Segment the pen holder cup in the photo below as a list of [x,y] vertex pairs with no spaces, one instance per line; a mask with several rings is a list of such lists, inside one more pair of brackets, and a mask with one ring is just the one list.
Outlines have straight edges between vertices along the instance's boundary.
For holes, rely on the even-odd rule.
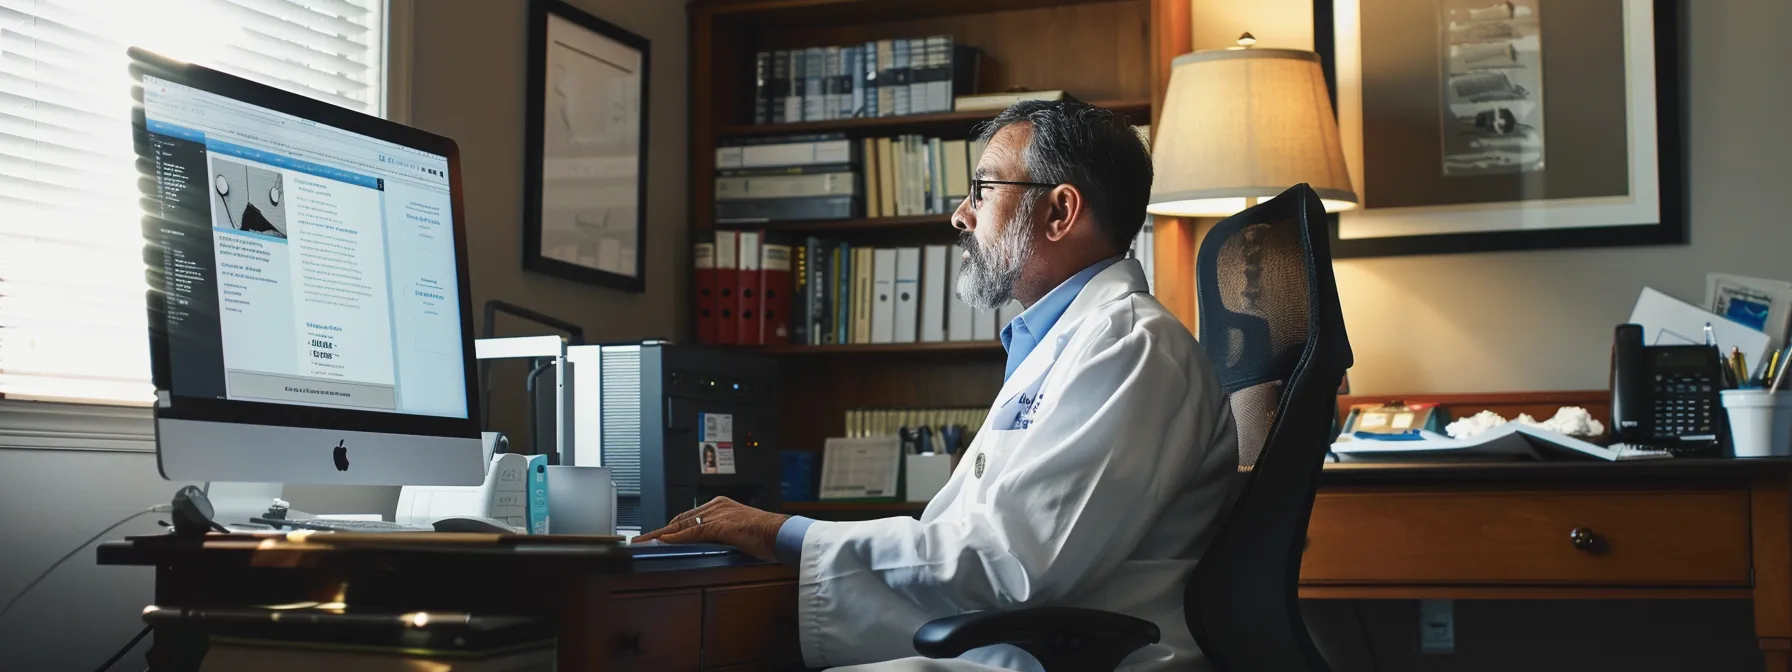
[[1771,392],[1763,389],[1734,389],[1721,391],[1721,400],[1730,420],[1730,430],[1735,457],[1779,457],[1792,456],[1792,391]]
[[904,497],[908,502],[928,502],[942,489],[951,476],[953,456],[941,453],[935,454],[905,455],[906,481]]

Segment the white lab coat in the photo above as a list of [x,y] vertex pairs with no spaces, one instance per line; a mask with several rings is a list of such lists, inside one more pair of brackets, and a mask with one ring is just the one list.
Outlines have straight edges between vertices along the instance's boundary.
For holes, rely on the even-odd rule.
[[[1187,329],[1150,294],[1140,264],[1128,258],[1105,269],[1089,282],[1004,386],[949,482],[930,502],[920,519],[898,518],[859,522],[815,522],[805,534],[800,561],[799,622],[804,659],[812,667],[851,665],[910,658],[875,669],[968,669],[984,665],[1015,669],[1039,669],[1030,656],[1009,645],[986,647],[944,663],[914,659],[913,634],[933,618],[975,611],[1047,605],[1084,607],[1125,613],[1158,623],[1162,641],[1135,652],[1122,667],[1129,670],[1203,669],[1207,666],[1186,626],[1182,608],[1185,580],[1208,541],[1238,459],[1233,422],[1208,359]],[[1010,429],[1018,413],[1031,417],[1027,429]]]

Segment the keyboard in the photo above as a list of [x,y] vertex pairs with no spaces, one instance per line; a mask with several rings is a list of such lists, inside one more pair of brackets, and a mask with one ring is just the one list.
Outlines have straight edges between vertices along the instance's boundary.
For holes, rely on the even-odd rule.
[[319,519],[294,520],[259,518],[251,518],[252,522],[277,526],[323,531],[346,532],[366,532],[370,533],[387,532],[432,532],[433,528],[419,527],[386,521]]
[[1659,446],[1625,443],[1613,443],[1608,448],[1616,454],[1612,459],[1616,461],[1651,459],[1666,459],[1678,456],[1673,450]]
[[634,558],[662,558],[724,555],[736,552],[736,548],[728,545],[700,543],[690,544],[666,544],[655,541],[640,545],[631,545],[627,548]]

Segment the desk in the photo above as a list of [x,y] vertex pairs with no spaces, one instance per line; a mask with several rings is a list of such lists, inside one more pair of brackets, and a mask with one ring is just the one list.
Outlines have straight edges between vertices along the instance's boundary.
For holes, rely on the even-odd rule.
[[[1300,582],[1301,597],[1325,599],[1736,599],[1753,601],[1756,635],[1770,672],[1788,672],[1792,656],[1792,459],[1690,460],[1326,465],[1312,515]],[[739,557],[632,561],[614,548],[571,552],[520,547],[516,552],[475,554],[411,551],[264,551],[238,543],[178,544],[159,539],[107,543],[98,550],[102,564],[157,565],[156,601],[163,604],[272,603],[301,600],[330,601],[340,593],[353,603],[415,608],[455,607],[542,615],[556,620],[565,669],[607,670],[782,669],[798,664],[794,570]],[[520,580],[518,591],[497,594],[476,578],[500,573]],[[860,504],[844,517],[918,513],[919,505],[874,510]],[[823,507],[808,505],[805,514],[826,515]]]
[[[1736,599],[1753,601],[1756,633],[1770,672],[1788,672],[1792,644],[1792,459],[1778,459],[1445,463],[1343,463],[1326,465],[1312,514],[1300,578],[1300,596],[1317,599]],[[793,505],[807,515],[846,520],[918,513],[921,505],[856,503],[829,505],[811,502]]]
[[1770,672],[1786,672],[1792,643],[1792,458],[1749,460],[1673,460],[1626,462],[1543,462],[1428,464],[1327,464],[1313,511],[1301,572],[1302,598],[1420,599],[1744,599],[1753,601],[1756,635]]
[[[156,566],[155,599],[157,605],[204,606],[329,602],[400,611],[455,610],[540,617],[554,624],[559,670],[761,670],[801,668],[795,625],[795,570],[738,556],[633,561],[623,549],[606,545],[521,544],[510,547],[333,547],[229,540],[217,535],[202,542],[162,536],[107,542],[97,549],[100,564]],[[172,639],[158,634],[150,655],[155,670],[176,669]],[[510,583],[499,590],[497,576]]]

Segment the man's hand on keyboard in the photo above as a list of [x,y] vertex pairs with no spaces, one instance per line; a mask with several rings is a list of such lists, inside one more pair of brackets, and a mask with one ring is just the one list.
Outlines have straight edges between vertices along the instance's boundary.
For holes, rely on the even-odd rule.
[[698,508],[675,517],[667,526],[638,536],[633,541],[637,543],[656,540],[670,544],[693,543],[716,543],[734,546],[742,552],[763,560],[775,561],[774,546],[778,530],[789,516],[768,512],[747,506],[725,497],[718,497]]

